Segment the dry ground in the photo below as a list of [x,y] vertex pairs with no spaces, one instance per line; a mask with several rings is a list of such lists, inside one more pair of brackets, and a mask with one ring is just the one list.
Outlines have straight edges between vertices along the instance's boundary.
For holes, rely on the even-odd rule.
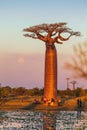
[[[52,110],[77,110],[77,99],[79,98],[70,99],[66,100],[62,105],[58,106],[47,106],[41,102],[40,104],[36,104],[32,103],[34,102],[34,99],[39,99],[37,100],[41,101],[41,97],[39,96],[35,97],[37,96],[33,97],[35,96],[31,97],[25,97],[21,96],[19,97],[6,99],[2,99],[0,102],[0,110],[14,110],[18,109],[31,110],[49,110],[47,109]],[[85,110],[86,112],[87,108],[87,97],[79,97],[82,101],[83,102],[83,106],[82,110]]]

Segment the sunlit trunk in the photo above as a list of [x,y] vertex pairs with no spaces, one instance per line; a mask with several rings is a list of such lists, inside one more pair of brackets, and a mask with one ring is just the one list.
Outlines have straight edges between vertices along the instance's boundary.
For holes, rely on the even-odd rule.
[[57,95],[57,52],[55,46],[56,45],[46,45],[45,61],[45,74],[44,89],[44,98],[45,96],[48,100],[52,98],[55,99],[56,99]]

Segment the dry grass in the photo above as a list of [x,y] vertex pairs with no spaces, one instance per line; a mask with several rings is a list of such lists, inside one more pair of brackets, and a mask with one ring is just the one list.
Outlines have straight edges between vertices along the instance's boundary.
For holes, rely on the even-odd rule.
[[80,97],[72,99],[65,101],[64,105],[63,106],[68,110],[76,110],[77,106],[77,99],[81,99],[82,101],[83,110],[85,110],[86,112],[87,108],[87,96],[83,96],[81,97]]
[[42,98],[38,96],[33,97],[35,96],[31,97],[17,96],[19,97],[13,98],[15,99],[11,99],[4,101],[6,100],[2,100],[0,103],[0,109],[18,109],[26,107],[32,104],[33,103],[35,98],[37,98],[39,100]]
[[[0,108],[1,110],[8,109],[8,110],[11,109],[11,110],[14,109],[20,109],[25,108],[33,110],[35,109],[36,110],[48,109],[59,110],[65,110],[63,109],[68,110],[75,110],[77,106],[77,99],[79,98],[70,99],[69,101],[69,99],[65,101],[62,105],[63,106],[50,106],[50,107],[43,104],[34,105],[34,103],[33,105],[34,99],[39,99],[37,100],[41,101],[41,97],[39,96],[25,97],[21,96],[13,99],[10,99],[5,101],[5,100],[1,102],[0,103]],[[84,97],[78,97],[85,103],[84,108],[84,110],[87,110],[87,102],[86,104],[87,100],[87,96],[82,96]]]
[[75,99],[70,99],[72,100],[65,101],[64,106],[67,110],[75,110],[77,106],[77,100]]

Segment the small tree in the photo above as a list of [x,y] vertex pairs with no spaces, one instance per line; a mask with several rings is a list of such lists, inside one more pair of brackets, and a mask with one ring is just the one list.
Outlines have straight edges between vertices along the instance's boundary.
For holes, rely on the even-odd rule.
[[10,95],[11,91],[11,87],[9,86],[4,86],[6,87],[2,87],[1,90],[1,96],[4,97],[8,97]]
[[26,89],[23,87],[19,87],[17,88],[13,88],[12,94],[17,95],[15,96],[22,95],[20,96],[24,95],[25,91],[26,93]]
[[74,53],[73,57],[72,55],[71,58],[72,59],[70,63],[70,60],[68,63],[68,60],[66,64],[65,62],[65,67],[73,71],[74,73],[75,71],[74,76],[76,77],[80,77],[86,79],[87,79],[87,43],[86,42],[82,44],[80,43],[78,44],[73,47]]
[[81,96],[81,93],[82,89],[78,87],[77,88],[75,91],[75,96],[77,97]]

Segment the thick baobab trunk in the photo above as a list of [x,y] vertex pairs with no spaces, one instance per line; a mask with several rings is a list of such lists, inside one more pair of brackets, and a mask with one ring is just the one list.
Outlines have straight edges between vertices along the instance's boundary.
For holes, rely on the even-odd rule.
[[53,98],[54,99],[58,98],[57,97],[57,52],[55,46],[56,45],[46,45],[45,61],[45,75],[44,90],[44,98],[45,96],[48,100]]

